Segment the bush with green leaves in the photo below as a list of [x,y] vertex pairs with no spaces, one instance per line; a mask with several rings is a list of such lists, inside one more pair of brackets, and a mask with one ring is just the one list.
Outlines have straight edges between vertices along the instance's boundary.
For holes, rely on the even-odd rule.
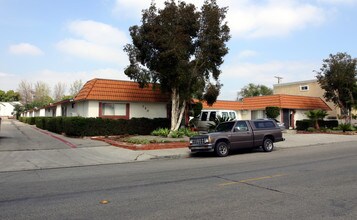
[[265,108],[266,114],[268,118],[277,118],[280,114],[280,108],[275,106],[269,106]]
[[338,129],[344,131],[342,132],[350,131],[354,131],[354,128],[351,124],[347,123],[341,123],[340,125],[339,123]]
[[[198,134],[199,133],[189,130],[191,129],[185,128],[181,128],[176,131],[174,131],[172,132],[170,137],[173,138],[180,138],[185,136],[190,137],[191,137]],[[168,137],[170,132],[171,131],[167,128],[161,128],[157,129],[152,132],[151,131],[151,135],[164,137]]]
[[168,128],[159,128],[151,132],[151,135],[156,136],[167,137],[169,135],[170,131]]
[[135,135],[133,134],[142,135],[148,135],[154,130],[160,127],[163,128],[168,128],[170,124],[169,119],[165,118],[147,119],[149,118],[134,118],[129,120],[121,119],[115,120],[111,119],[95,118],[71,117],[30,117],[28,118],[21,118],[22,121],[29,124],[36,124],[36,126],[42,129],[51,131],[57,133],[64,133],[69,136],[75,136],[79,137],[88,136],[95,136],[118,135],[128,134]]

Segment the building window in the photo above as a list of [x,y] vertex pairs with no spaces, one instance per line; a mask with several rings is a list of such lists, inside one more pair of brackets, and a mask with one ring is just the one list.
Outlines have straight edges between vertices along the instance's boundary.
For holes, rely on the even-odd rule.
[[125,116],[127,115],[126,108],[126,104],[118,103],[102,103],[102,115],[105,116]]
[[300,91],[308,91],[309,90],[309,86],[307,85],[301,85],[300,87]]

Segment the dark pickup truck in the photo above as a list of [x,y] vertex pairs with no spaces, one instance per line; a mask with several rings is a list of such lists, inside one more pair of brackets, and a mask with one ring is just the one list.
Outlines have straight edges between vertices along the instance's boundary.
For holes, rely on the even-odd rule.
[[281,130],[274,120],[269,119],[267,120],[242,120],[226,122],[219,124],[216,128],[215,132],[194,136],[190,138],[190,142],[189,149],[193,152],[215,152],[218,156],[223,157],[228,155],[230,150],[232,149],[253,148],[262,147],[265,152],[271,152],[274,147],[274,142],[284,141]]

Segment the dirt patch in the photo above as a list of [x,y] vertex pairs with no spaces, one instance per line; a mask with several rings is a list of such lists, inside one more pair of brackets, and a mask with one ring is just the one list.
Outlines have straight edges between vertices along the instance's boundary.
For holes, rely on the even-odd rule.
[[[119,147],[132,150],[153,150],[168,149],[183,148],[187,148],[189,144],[187,137],[183,138],[168,138],[153,136],[137,136],[123,135],[118,136],[106,136],[108,137],[103,136],[91,137],[92,140],[97,140],[105,142],[113,146]],[[146,143],[129,143],[131,142],[135,142],[136,139],[139,142],[148,142]],[[127,141],[130,140],[130,142]]]

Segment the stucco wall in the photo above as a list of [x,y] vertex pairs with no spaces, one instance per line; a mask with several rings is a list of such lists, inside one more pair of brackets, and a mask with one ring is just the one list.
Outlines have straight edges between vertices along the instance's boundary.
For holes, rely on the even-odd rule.
[[153,118],[167,118],[167,104],[165,103],[130,103],[130,113],[129,118],[136,118],[140,117]]
[[238,119],[245,120],[250,120],[251,118],[251,110],[240,110],[242,111],[238,111],[240,112],[240,116],[242,116]]
[[60,104],[61,105],[57,105],[56,108],[56,116],[62,116],[62,110],[61,109],[62,105]]

